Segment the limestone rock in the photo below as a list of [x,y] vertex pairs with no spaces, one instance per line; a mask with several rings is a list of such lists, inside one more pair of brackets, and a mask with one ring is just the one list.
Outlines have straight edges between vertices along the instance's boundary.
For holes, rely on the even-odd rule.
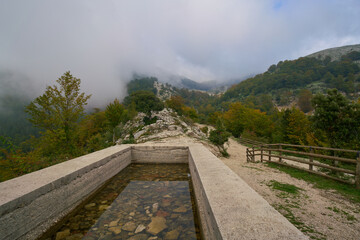
[[179,213],[183,213],[187,212],[187,209],[183,206],[180,207],[175,209],[172,211]]
[[88,210],[89,210],[93,207],[97,205],[95,203],[91,203],[86,205],[85,204],[85,209]]
[[139,225],[138,226],[135,231],[135,233],[137,233],[141,232],[145,229],[147,228],[143,225],[141,224]]
[[83,234],[79,233],[77,234],[76,234],[66,237],[66,240],[80,240],[85,236]]
[[61,240],[66,239],[66,236],[67,238],[70,234],[70,229],[66,229],[66,230],[59,232],[57,232],[56,236],[56,240]]
[[132,232],[136,229],[136,225],[135,222],[131,221],[129,222],[128,222],[121,228],[126,231]]
[[158,209],[159,204],[158,203],[154,203],[152,206],[152,212],[155,213],[159,210]]
[[147,234],[138,234],[131,237],[127,239],[129,240],[147,240],[148,236]]
[[147,232],[153,235],[157,235],[158,233],[162,231],[166,228],[167,228],[166,221],[166,219],[165,218],[156,216],[151,219],[151,223],[147,226]]
[[118,234],[120,234],[122,230],[121,227],[110,227],[108,230],[112,232],[117,235]]
[[167,232],[164,239],[167,240],[174,240],[178,239],[180,233],[179,231],[175,229],[176,230],[174,230]]
[[105,210],[110,206],[106,205],[100,205],[99,207],[99,211]]

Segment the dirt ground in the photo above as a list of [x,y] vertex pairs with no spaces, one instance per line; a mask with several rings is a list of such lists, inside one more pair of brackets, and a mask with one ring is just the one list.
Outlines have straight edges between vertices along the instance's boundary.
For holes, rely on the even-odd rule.
[[[296,179],[287,174],[275,169],[268,167],[264,164],[260,163],[246,163],[246,147],[238,143],[234,140],[230,138],[228,149],[231,158],[220,158],[224,163],[236,173],[283,215],[291,219],[299,229],[309,236],[314,239],[360,239],[360,204],[352,202],[341,195],[333,191],[317,189],[305,181]],[[279,190],[274,189],[270,186],[272,180],[282,183],[291,184],[302,189],[299,194],[287,194]]]
[[[246,147],[240,144],[234,140],[230,138],[228,145],[229,158],[220,157],[222,161],[245,181],[268,202],[282,214],[290,220],[298,228],[312,239],[360,239],[360,204],[352,202],[348,199],[333,191],[317,189],[305,181],[296,179],[287,174],[276,169],[271,168],[261,163],[250,163],[246,162]],[[147,144],[155,144],[153,143],[176,145],[190,144],[193,142],[201,142],[212,152],[216,155],[219,156],[216,147],[206,142],[186,137],[179,136],[174,138],[169,138],[151,142]],[[270,186],[273,180],[285,184],[290,184],[302,189],[298,194],[292,194],[274,189]]]

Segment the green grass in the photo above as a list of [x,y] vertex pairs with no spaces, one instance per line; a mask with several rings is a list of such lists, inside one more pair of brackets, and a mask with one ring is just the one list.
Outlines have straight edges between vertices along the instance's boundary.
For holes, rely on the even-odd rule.
[[311,239],[317,239],[319,240],[326,239],[324,235],[322,233],[318,232],[312,227],[306,225],[298,218],[293,214],[290,206],[280,205],[282,204],[277,204],[273,207],[278,211],[285,217],[296,227],[301,231],[306,234],[309,235]]
[[354,185],[347,184],[339,182],[309,173],[296,169],[289,167],[277,165],[276,163],[266,162],[267,166],[277,169],[286,173],[295,178],[304,180],[305,181],[313,184],[314,187],[321,189],[330,189],[335,190],[339,193],[348,198],[356,202],[360,203],[360,190],[357,190]]
[[355,221],[358,219],[354,218],[356,217],[347,212],[343,210],[341,210],[335,207],[327,207],[327,209],[331,210],[336,213],[339,214],[341,214],[345,216],[348,221],[353,222],[351,221]]
[[298,194],[300,190],[304,190],[300,188],[295,186],[296,185],[281,183],[280,182],[273,180],[271,180],[268,185],[269,186],[270,186],[274,189],[278,190],[291,194]]
[[242,167],[249,168],[250,169],[254,169],[260,171],[265,171],[259,168],[248,166],[242,165]]

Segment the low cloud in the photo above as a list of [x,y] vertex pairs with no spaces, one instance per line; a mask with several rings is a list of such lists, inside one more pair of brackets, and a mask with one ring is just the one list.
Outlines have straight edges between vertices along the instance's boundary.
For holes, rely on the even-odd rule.
[[[116,97],[123,98],[126,92],[125,85],[134,73],[153,75],[164,81],[170,76],[179,75],[200,82],[210,80],[225,81],[264,71],[272,64],[285,59],[294,59],[326,48],[359,43],[360,35],[360,3],[356,0],[320,0],[316,1],[268,0],[249,1],[229,0],[168,1],[164,0],[130,1],[93,1],[81,0],[47,1],[43,0],[21,1],[3,0],[0,5],[0,72],[8,71],[21,74],[31,81],[36,94],[41,94],[47,85],[51,85],[66,71],[70,70],[72,74],[82,80],[82,91],[93,94],[92,103],[104,103]],[[21,84],[27,80],[15,79]]]

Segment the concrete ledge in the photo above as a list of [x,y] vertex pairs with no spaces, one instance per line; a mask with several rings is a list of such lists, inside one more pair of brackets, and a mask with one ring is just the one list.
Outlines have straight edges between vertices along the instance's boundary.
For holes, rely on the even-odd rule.
[[132,146],[132,162],[137,163],[188,163],[188,147],[180,146]]
[[93,192],[107,180],[131,163],[131,153],[130,148],[123,146],[115,146],[59,164],[4,182],[0,183],[0,239],[34,239],[73,209],[85,198]]
[[7,181],[0,184],[0,239],[35,239],[56,222],[72,210],[105,182],[132,162],[139,163],[189,163],[204,239],[307,239],[307,238],[232,171],[202,145],[184,146],[163,146],[119,145],[96,152]]
[[308,239],[284,217],[272,207],[258,194],[251,188],[237,175],[204,147],[205,146],[189,146],[189,164],[195,190],[197,204],[199,208],[202,225],[203,234],[206,239],[304,239]]

